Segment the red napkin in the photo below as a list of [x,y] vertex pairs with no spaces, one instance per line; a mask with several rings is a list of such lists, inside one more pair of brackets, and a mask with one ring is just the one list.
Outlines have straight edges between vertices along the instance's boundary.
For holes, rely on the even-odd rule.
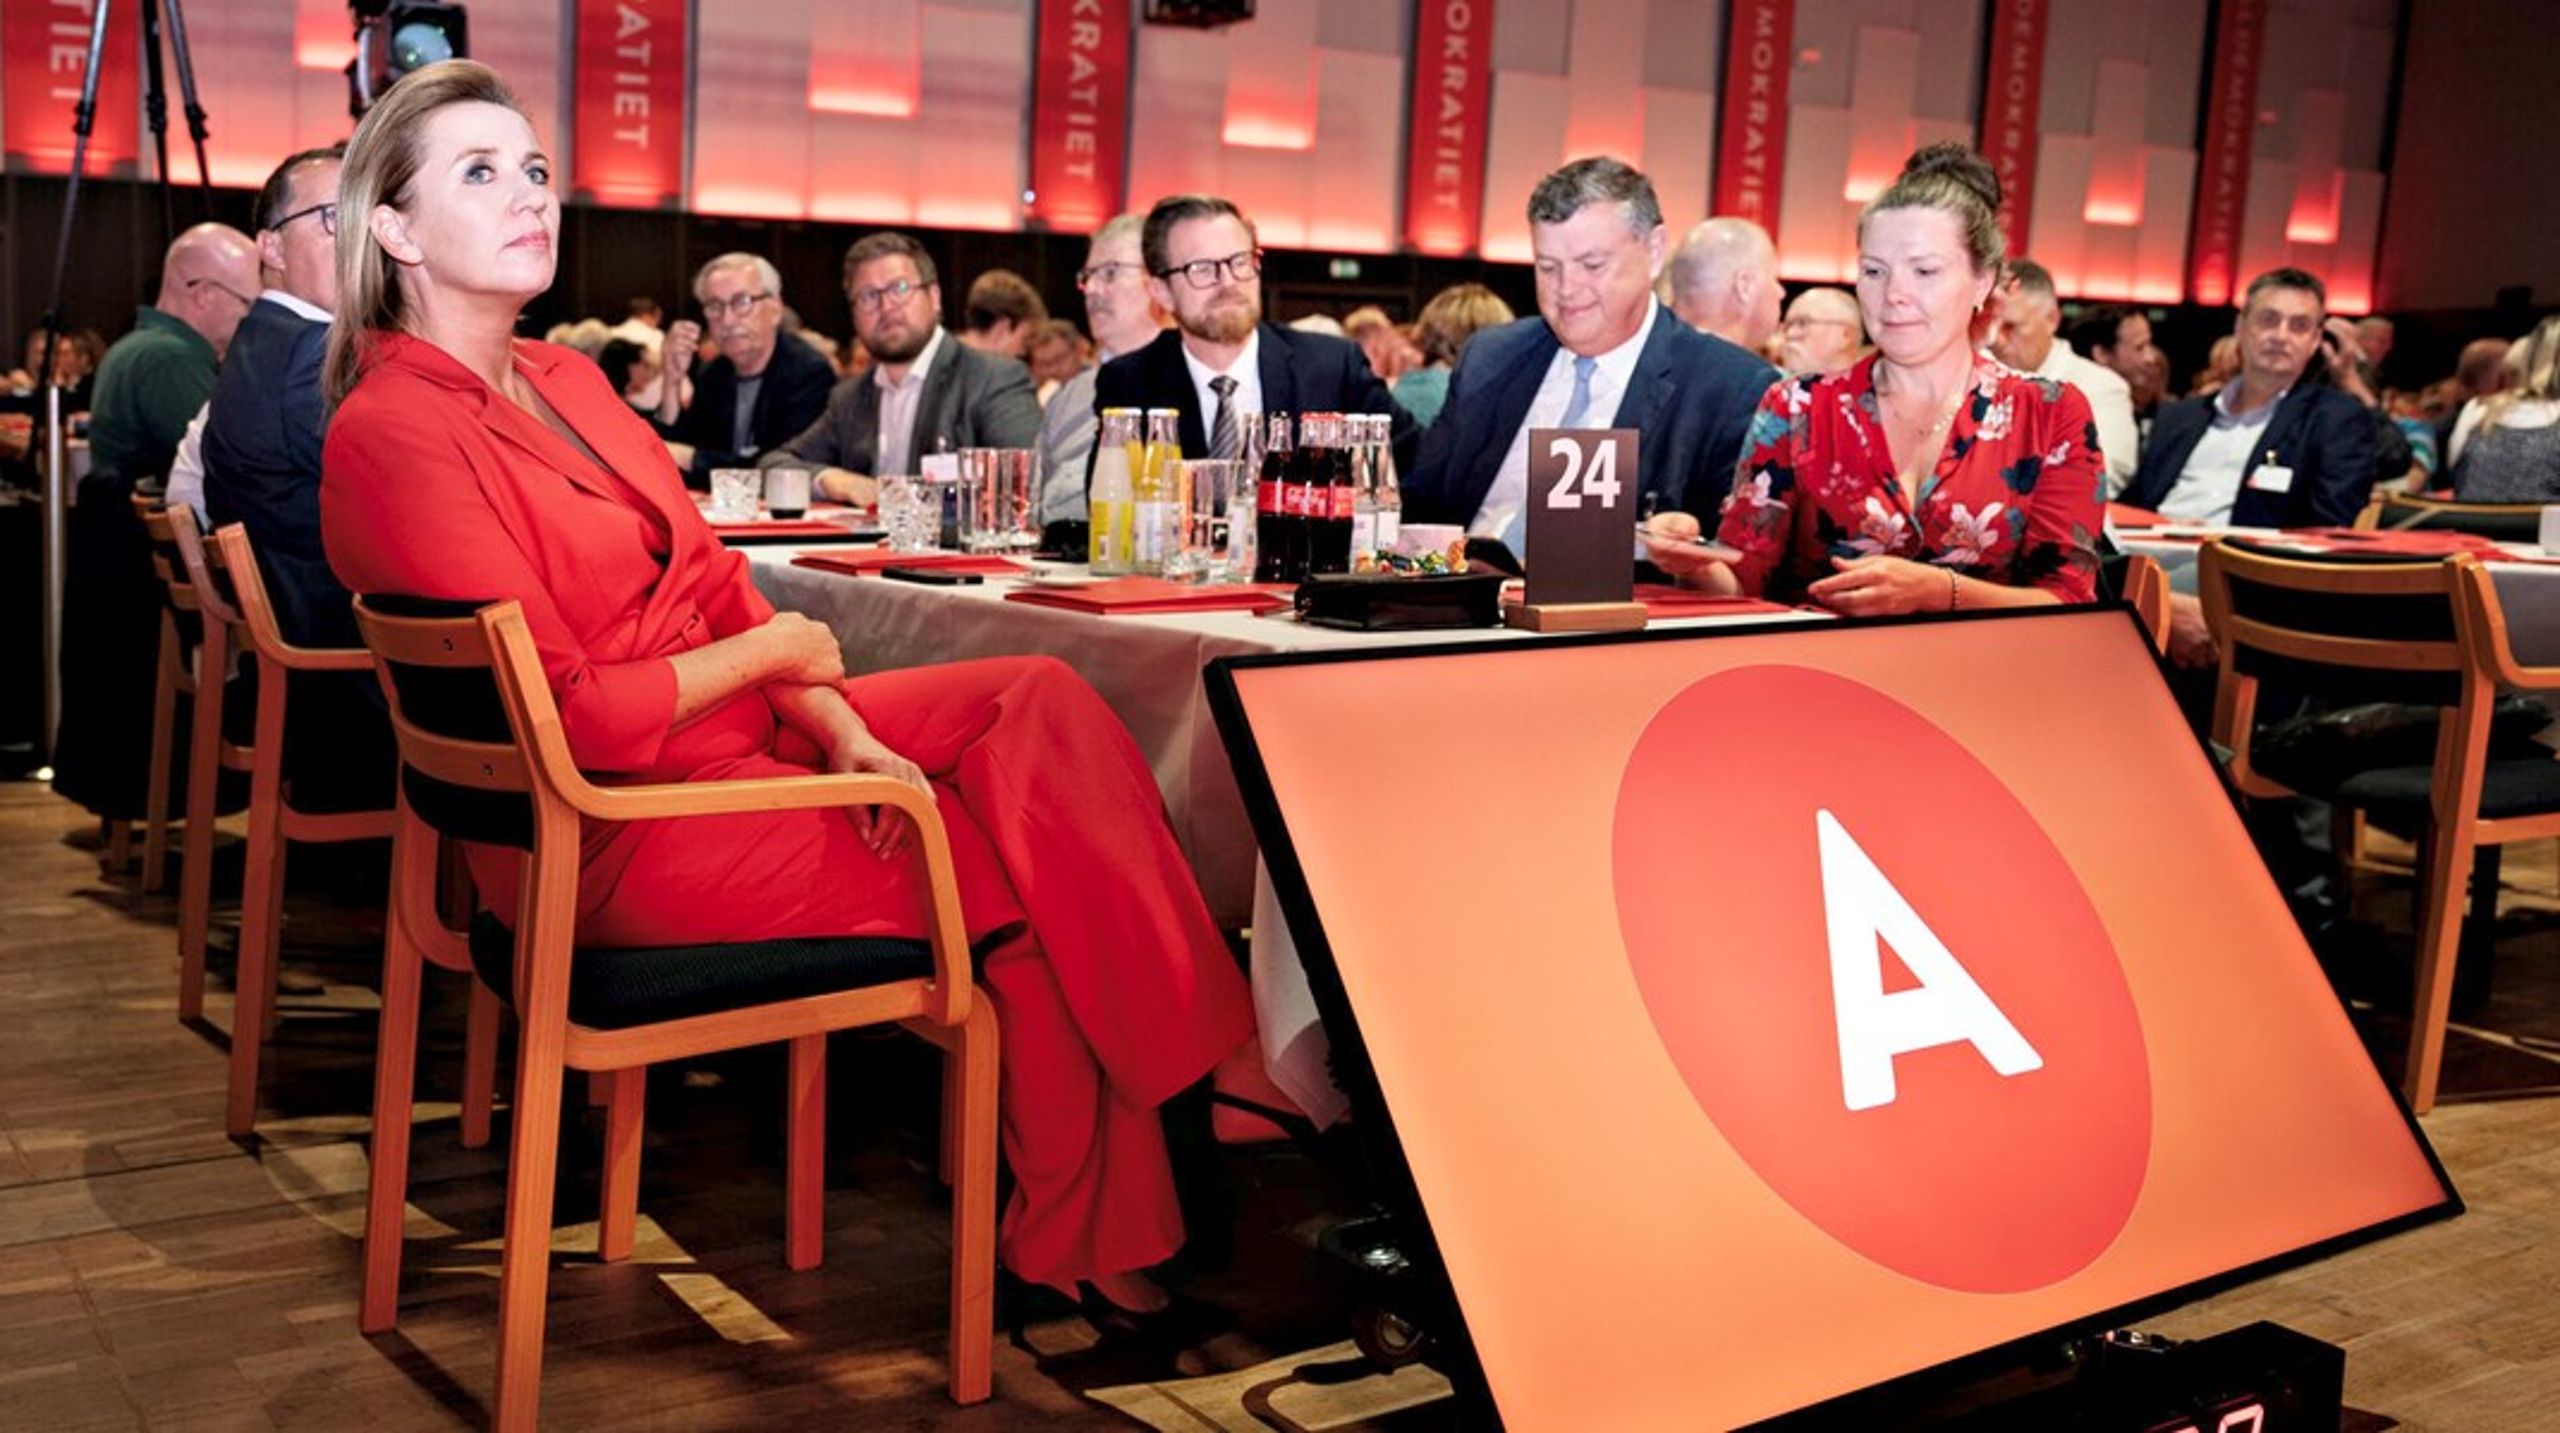
[[850,539],[853,531],[846,522],[811,517],[798,519],[773,519],[709,524],[713,534],[725,542],[754,541],[775,541],[799,539]]
[[1640,583],[1634,585],[1633,598],[1644,606],[1649,618],[1671,618],[1785,613],[1793,610],[1785,605],[1740,595],[1726,596],[1703,593],[1666,584]]
[[1004,557],[988,554],[944,553],[898,553],[883,545],[844,551],[801,554],[793,559],[794,565],[859,577],[890,567],[924,568],[985,574],[1005,574],[1023,571],[1023,564]]
[[1149,577],[1127,577],[1085,583],[1024,588],[1007,594],[1006,600],[1101,615],[1237,610],[1264,611],[1291,605],[1295,588],[1290,584],[1186,585]]

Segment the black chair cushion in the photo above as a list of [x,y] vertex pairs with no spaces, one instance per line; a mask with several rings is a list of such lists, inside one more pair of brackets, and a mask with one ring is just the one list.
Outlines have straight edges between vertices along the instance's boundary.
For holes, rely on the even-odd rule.
[[[2547,758],[2492,761],[2485,768],[2479,815],[2488,820],[2560,812],[2560,759]],[[2406,766],[2373,769],[2358,773],[2337,785],[2327,797],[2336,804],[2365,809],[2388,815],[2423,816],[2428,809],[2432,766]]]
[[[578,948],[572,956],[568,1018],[575,1024],[596,1029],[614,1029],[892,983],[933,974],[931,944],[918,938],[846,937],[664,947]],[[482,982],[511,1001],[515,939],[507,925],[484,911],[476,916],[469,936],[472,959]]]

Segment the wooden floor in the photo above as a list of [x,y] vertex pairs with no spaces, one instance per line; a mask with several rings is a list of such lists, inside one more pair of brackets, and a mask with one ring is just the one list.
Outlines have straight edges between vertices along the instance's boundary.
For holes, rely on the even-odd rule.
[[[360,1337],[354,1323],[379,928],[362,898],[362,867],[324,872],[289,904],[284,1027],[271,1050],[258,1139],[238,1145],[220,1132],[229,967],[219,950],[203,1026],[174,1020],[173,900],[100,878],[92,827],[38,786],[0,785],[0,1429],[443,1429],[481,1425],[490,1386],[505,1120],[492,1150],[461,1151],[451,1119],[462,1001],[457,980],[432,981],[401,1328],[392,1337]],[[592,1259],[596,1128],[573,1119],[565,1133],[543,1413],[558,1428],[931,1427],[1446,1427],[1452,1420],[1429,1373],[1338,1384],[1350,1276],[1310,1247],[1310,1231],[1351,1196],[1333,1164],[1300,1153],[1192,1151],[1184,1172],[1199,1252],[1177,1276],[1226,1319],[1223,1329],[1168,1363],[1096,1345],[1080,1321],[1052,1315],[1000,1339],[994,1403],[957,1411],[942,1398],[943,1200],[930,1175],[931,1058],[902,1039],[840,1040],[833,1061],[827,1264],[798,1276],[781,1264],[780,1057],[753,1053],[653,1073],[639,1254],[610,1268]],[[2448,1103],[2426,1125],[2472,1208],[2468,1215],[2184,1310],[2153,1325],[2186,1336],[2266,1317],[2347,1345],[2350,1401],[2425,1429],[2553,1427],[2560,1391],[2560,1066],[2510,1036],[2560,1037],[2560,907],[2549,845],[2512,861],[2494,993],[2451,1051]],[[2378,1043],[2395,1039],[2389,1016],[2367,1015]]]

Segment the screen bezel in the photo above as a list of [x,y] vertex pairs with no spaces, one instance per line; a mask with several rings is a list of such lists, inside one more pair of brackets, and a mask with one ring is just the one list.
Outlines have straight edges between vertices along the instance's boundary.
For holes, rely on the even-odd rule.
[[[1817,641],[1826,633],[1974,622],[2083,620],[2111,611],[2152,658],[2152,671],[2166,683],[2168,668],[2133,608],[2121,601],[2091,604],[1826,621],[1738,620],[1715,625],[1545,637],[1531,644],[1460,641],[1380,649],[1346,648],[1219,657],[1205,666],[1202,681],[1274,889],[1330,1040],[1334,1073],[1360,1115],[1355,1121],[1386,1201],[1409,1220],[1415,1245],[1405,1251],[1434,1283],[1432,1300],[1457,1323],[1448,1342],[1472,1366],[1464,1321],[1385,1099],[1237,686],[1237,672],[1442,657],[1490,658],[1573,647],[1715,640],[1783,632]],[[1778,1414],[1752,1427],[1774,1429],[1864,1425],[1899,1401],[1922,1398],[2148,1316],[2464,1212],[2463,1201],[2396,1082],[2381,1081],[2443,1195],[2437,1203],[2100,1310]],[[1494,1408],[1483,1372],[1470,1366],[1452,1381]],[[2193,751],[2211,767],[2216,786],[2226,785],[2205,736],[2189,731]]]

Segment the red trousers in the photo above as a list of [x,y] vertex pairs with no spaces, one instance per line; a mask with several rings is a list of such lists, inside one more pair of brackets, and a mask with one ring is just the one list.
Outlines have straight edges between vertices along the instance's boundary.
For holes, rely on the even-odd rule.
[[[971,941],[1004,932],[983,954],[980,978],[1001,1022],[1003,1146],[1017,1182],[1000,1231],[999,1257],[1022,1278],[1057,1283],[1156,1264],[1180,1246],[1182,1229],[1156,1106],[1200,1077],[1252,1032],[1251,998],[1168,827],[1152,776],[1119,720],[1083,680],[1051,658],[971,661],[853,678],[842,690],[876,736],[932,777],[950,837]],[[667,945],[839,934],[921,935],[922,904],[912,856],[881,862],[842,811],[806,810],[587,827],[581,865],[579,939],[587,945]],[[761,695],[747,692],[682,728],[685,745],[760,746],[768,754],[717,759],[688,775],[699,780],[804,774],[819,765],[813,745],[776,722]],[[473,870],[494,910],[511,910],[515,872],[476,858]],[[705,723],[739,726],[735,733],[698,731]]]

